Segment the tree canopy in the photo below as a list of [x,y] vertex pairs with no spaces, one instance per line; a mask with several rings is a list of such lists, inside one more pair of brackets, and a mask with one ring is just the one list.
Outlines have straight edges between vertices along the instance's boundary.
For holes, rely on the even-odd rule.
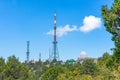
[[102,7],[102,16],[104,21],[104,25],[105,25],[107,31],[112,34],[112,40],[114,41],[115,45],[115,47],[113,51],[114,51],[114,53],[112,57],[113,60],[110,60],[114,63],[115,62],[120,63],[120,0],[114,0],[114,2],[112,6],[110,8],[105,5]]

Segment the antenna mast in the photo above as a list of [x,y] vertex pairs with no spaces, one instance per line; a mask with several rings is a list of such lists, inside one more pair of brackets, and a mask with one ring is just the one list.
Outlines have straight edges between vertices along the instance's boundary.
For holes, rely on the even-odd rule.
[[27,63],[29,63],[29,53],[30,55],[29,49],[30,43],[31,42],[27,41],[27,53],[26,51],[27,59]]
[[59,60],[59,55],[57,46],[56,33],[57,26],[56,25],[56,10],[54,13],[54,37],[53,46],[52,57],[51,55],[52,60],[55,59],[55,60]]

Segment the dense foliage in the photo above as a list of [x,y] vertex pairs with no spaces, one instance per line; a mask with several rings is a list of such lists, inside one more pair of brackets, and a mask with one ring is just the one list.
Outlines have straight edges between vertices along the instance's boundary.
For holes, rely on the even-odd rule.
[[[120,0],[114,0],[114,2],[111,8],[106,7],[108,6],[103,6],[102,9],[102,16],[104,21],[104,25],[105,25],[107,31],[112,34],[112,40],[113,40],[115,44],[115,48],[113,49],[114,53],[111,60],[113,63],[120,63]],[[113,67],[119,66],[116,64],[111,64],[115,66]]]
[[10,56],[6,62],[5,61],[3,58],[0,58],[0,80],[33,80],[33,78],[31,74],[28,66],[26,66],[19,62],[19,61],[15,56],[11,56],[11,58]]

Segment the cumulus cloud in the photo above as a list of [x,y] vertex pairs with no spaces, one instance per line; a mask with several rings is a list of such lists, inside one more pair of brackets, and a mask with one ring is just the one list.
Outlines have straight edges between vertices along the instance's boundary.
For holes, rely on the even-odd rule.
[[[101,18],[100,18],[93,16],[86,16],[83,20],[83,25],[80,27],[78,29],[76,25],[72,25],[72,26],[68,24],[64,26],[58,27],[56,31],[57,36],[60,37],[69,33],[75,31],[85,32],[86,33],[91,31],[97,28],[100,28],[101,26]],[[54,30],[49,30],[51,31],[47,32],[48,35],[54,35]]]
[[93,16],[86,16],[83,21],[83,26],[80,27],[80,31],[82,32],[86,32],[84,33],[89,32],[97,28],[100,28],[101,26],[101,18],[100,18]]
[[[77,26],[73,25],[72,26],[71,28],[70,25],[66,24],[68,25],[66,25],[63,27],[58,27],[56,31],[57,36],[60,37],[64,35],[65,35],[70,32],[77,31],[77,29],[78,31]],[[51,31],[47,32],[48,35],[54,35],[54,30],[49,30]]]

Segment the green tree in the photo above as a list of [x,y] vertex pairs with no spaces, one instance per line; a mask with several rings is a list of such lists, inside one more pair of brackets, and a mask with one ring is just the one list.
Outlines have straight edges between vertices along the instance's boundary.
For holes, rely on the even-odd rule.
[[105,25],[107,31],[111,33],[113,36],[112,40],[115,41],[116,46],[119,47],[120,47],[119,42],[120,44],[120,0],[114,0],[114,2],[111,8],[109,9],[107,6],[103,6],[102,9],[102,16],[104,21],[104,25]]
[[46,61],[42,63],[45,65],[47,65],[51,63],[49,62],[51,61],[47,60]]
[[81,74],[86,74],[93,75],[95,68],[96,63],[95,63],[93,59],[87,59],[83,61],[81,69]]
[[110,53],[105,52],[102,57],[99,58],[97,63],[96,66],[94,74],[94,79],[96,79],[101,77],[102,80],[104,79],[107,80],[111,80],[109,79],[114,76],[112,74],[110,70],[110,69],[107,68],[111,66],[109,63],[111,59],[111,55],[108,54]]
[[80,77],[80,72],[78,71],[81,71],[77,68],[75,69],[72,71],[71,71],[68,69],[65,70],[65,72],[58,75],[57,80],[81,80]]
[[5,72],[4,74],[5,68],[5,60],[2,58],[0,58],[0,80],[3,80],[5,76]]
[[60,66],[55,66],[49,69],[41,76],[40,80],[56,80],[58,75],[62,73],[64,73],[65,69],[64,67]]
[[101,56],[98,60],[98,65],[107,66],[108,67],[112,65],[109,65],[109,61],[111,61],[111,55],[109,53],[105,52],[102,57]]
[[5,80],[32,80],[32,75],[30,73],[28,66],[26,66],[19,62],[19,60],[14,56],[10,56],[12,57],[9,57],[6,63],[5,73],[6,77],[5,75]]
[[[120,63],[120,0],[114,0],[114,2],[112,6],[111,7],[111,8],[106,7],[108,6],[103,6],[102,9],[102,16],[104,21],[104,25],[105,25],[107,31],[112,34],[112,40],[114,41],[116,49],[115,47],[114,52],[111,62],[112,60],[114,64],[115,63]],[[112,64],[111,66],[113,66]]]

